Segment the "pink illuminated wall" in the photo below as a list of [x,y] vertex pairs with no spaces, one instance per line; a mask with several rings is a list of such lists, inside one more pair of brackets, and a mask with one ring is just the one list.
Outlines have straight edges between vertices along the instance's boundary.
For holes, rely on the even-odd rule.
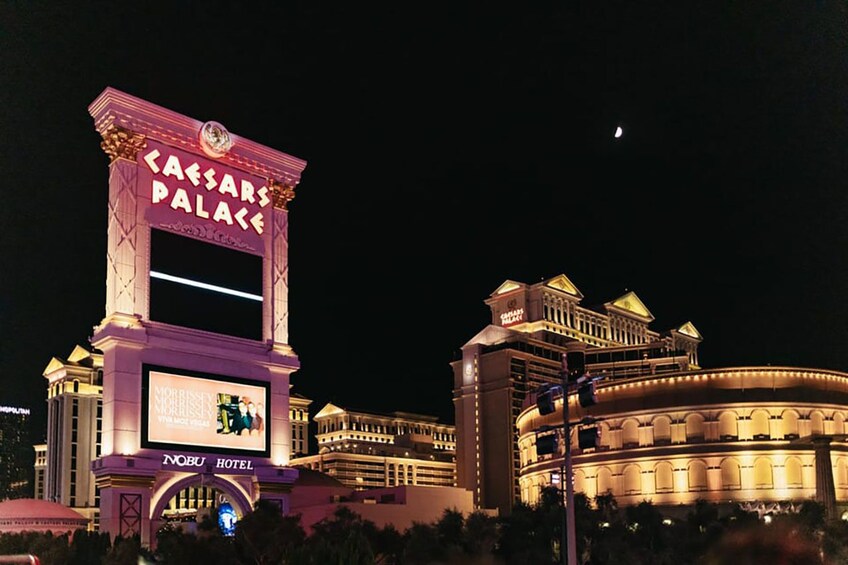
[[[287,466],[292,448],[289,415],[289,376],[301,366],[288,341],[288,208],[306,162],[228,131],[221,123],[194,119],[108,87],[88,107],[108,158],[108,215],[105,312],[92,337],[92,345],[103,352],[102,454],[91,466],[101,490],[101,528],[119,536],[138,533],[148,542],[161,517],[157,515],[176,487],[206,480],[228,496],[243,513],[259,498],[275,499],[286,512],[290,486],[298,473]],[[197,281],[151,272],[151,230],[173,234],[169,248],[188,238],[209,246],[249,254],[261,275],[261,287],[248,296],[257,306],[256,336],[218,333],[168,318],[150,319],[152,279],[155,275],[157,294],[173,283],[194,285]],[[261,428],[244,434],[233,432],[240,401],[251,405],[251,417],[243,421],[261,423]],[[190,265],[197,257],[178,257],[176,264]],[[180,302],[194,309],[205,307],[202,302]],[[233,265],[212,265],[223,272]],[[207,307],[214,314],[224,311]]]

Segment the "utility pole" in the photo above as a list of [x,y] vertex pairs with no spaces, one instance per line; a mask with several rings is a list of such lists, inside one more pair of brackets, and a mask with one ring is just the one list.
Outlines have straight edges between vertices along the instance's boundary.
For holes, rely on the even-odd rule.
[[563,443],[565,466],[565,473],[563,478],[566,496],[565,509],[565,551],[563,555],[568,557],[564,565],[577,565],[576,538],[573,486],[573,474],[569,414],[569,400],[568,396],[569,386],[568,379],[569,375],[567,353],[562,353],[562,360],[563,417]]
[[[561,375],[562,385],[542,385],[536,392],[536,405],[541,417],[555,412],[554,393],[560,393],[562,400],[563,421],[562,428],[562,451],[564,464],[561,474],[561,478],[564,495],[562,546],[561,551],[563,565],[577,565],[576,537],[571,444],[571,432],[573,427],[591,425],[602,419],[588,416],[573,422],[569,421],[569,396],[570,388],[575,388],[579,405],[585,408],[597,403],[594,381],[603,377],[590,377],[585,371],[585,356],[582,350],[573,350],[562,354]],[[558,443],[556,431],[558,426],[544,426],[536,429],[536,455],[556,455]],[[597,448],[599,441],[599,431],[597,427],[578,429],[578,444],[581,449]],[[569,376],[575,376],[574,382],[569,382]],[[569,369],[569,357],[573,358]]]

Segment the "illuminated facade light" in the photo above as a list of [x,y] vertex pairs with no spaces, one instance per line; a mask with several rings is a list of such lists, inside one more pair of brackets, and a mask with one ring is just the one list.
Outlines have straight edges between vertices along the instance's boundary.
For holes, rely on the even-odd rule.
[[168,274],[155,271],[150,271],[150,277],[202,289],[247,299],[262,302],[264,297],[257,295],[223,287],[181,277],[173,276]]

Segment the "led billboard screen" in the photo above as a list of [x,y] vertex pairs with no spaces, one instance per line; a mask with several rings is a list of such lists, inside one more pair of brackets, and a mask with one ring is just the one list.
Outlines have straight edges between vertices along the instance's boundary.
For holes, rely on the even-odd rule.
[[269,384],[265,382],[230,378],[220,375],[189,373],[181,370],[145,365],[143,369],[142,398],[142,448],[175,449],[219,453],[236,453],[263,456],[269,456],[270,438],[267,417],[269,413]]
[[175,325],[257,340],[262,338],[262,308],[263,304],[262,257],[178,234],[158,229],[151,229],[150,275],[150,319]]

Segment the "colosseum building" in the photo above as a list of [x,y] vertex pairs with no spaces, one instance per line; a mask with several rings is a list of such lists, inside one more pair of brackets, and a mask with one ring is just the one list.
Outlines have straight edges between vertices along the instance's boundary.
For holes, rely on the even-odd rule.
[[[574,492],[583,492],[590,498],[610,492],[622,507],[647,500],[668,510],[701,500],[763,509],[815,498],[825,503],[828,513],[843,512],[848,495],[848,448],[845,424],[848,413],[848,374],[826,370],[785,367],[740,367],[598,380],[596,384],[597,404],[581,409],[574,394],[569,397],[569,422],[574,422],[588,415],[599,419],[600,441],[597,448],[579,449],[576,433],[572,433],[573,474]],[[537,503],[542,488],[557,482],[563,467],[563,456],[537,455],[536,439],[542,426],[552,426],[561,434],[563,422],[560,399],[553,413],[541,416],[531,393],[516,421],[519,438],[520,465],[519,482],[522,502]]]

